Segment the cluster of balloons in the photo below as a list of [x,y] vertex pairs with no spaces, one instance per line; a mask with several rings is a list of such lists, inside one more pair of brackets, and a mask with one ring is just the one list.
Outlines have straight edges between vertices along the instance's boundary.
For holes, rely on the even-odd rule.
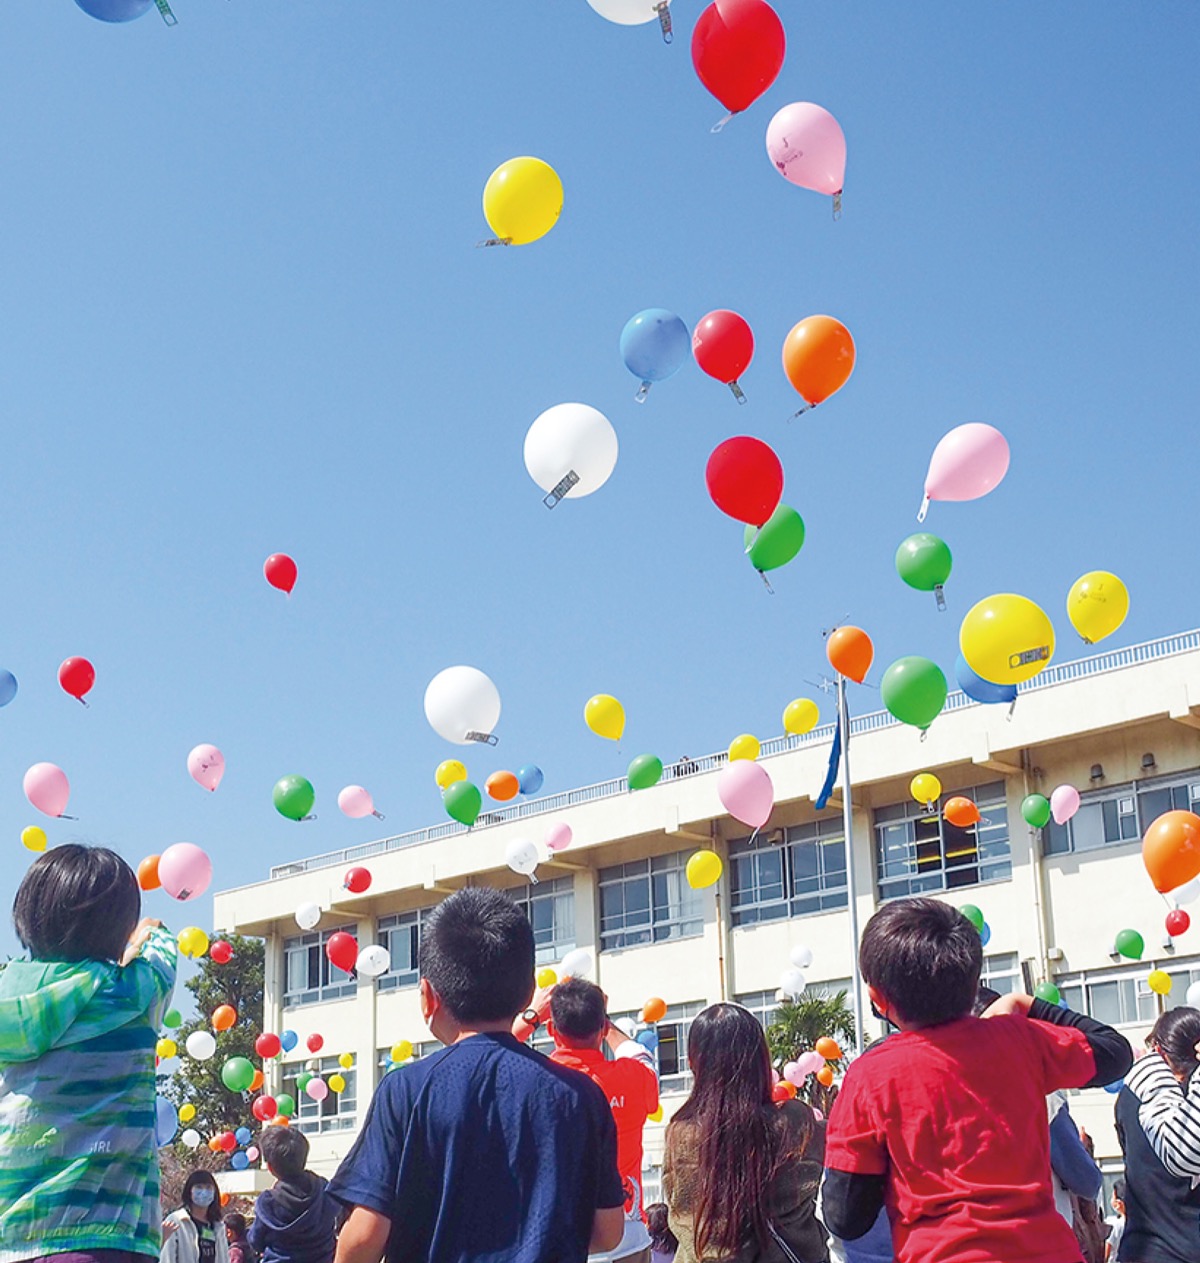
[[794,1001],[802,995],[807,985],[807,977],[805,971],[813,965],[814,957],[811,948],[803,944],[796,944],[789,953],[789,966],[781,973],[777,995],[778,1002]]

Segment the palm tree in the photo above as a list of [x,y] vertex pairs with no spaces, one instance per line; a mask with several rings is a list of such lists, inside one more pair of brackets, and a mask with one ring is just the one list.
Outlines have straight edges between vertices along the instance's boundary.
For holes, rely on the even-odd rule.
[[[846,1007],[847,993],[844,989],[834,994],[807,990],[799,999],[784,1001],[775,1013],[766,1034],[773,1064],[780,1073],[786,1063],[795,1060],[803,1053],[814,1050],[817,1040],[823,1037],[832,1037],[844,1047],[853,1044],[856,1032],[853,1013]],[[837,1093],[836,1086],[824,1087],[810,1074],[797,1094],[809,1104],[828,1114]]]

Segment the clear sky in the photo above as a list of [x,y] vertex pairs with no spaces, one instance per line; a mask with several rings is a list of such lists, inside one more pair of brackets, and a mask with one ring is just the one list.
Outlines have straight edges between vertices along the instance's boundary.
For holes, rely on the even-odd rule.
[[[209,850],[222,888],[266,877],[271,864],[441,820],[433,767],[455,753],[423,720],[424,685],[442,666],[470,662],[492,675],[504,698],[497,750],[465,752],[472,776],[537,761],[549,792],[622,774],[633,753],[703,754],[743,731],[778,734],[781,711],[824,667],[821,629],[848,614],[875,636],[878,665],[918,652],[952,670],[960,615],[988,592],[1025,592],[1056,618],[1061,658],[1084,652],[1063,614],[1068,585],[1090,568],[1114,569],[1130,585],[1134,609],[1115,646],[1200,624],[1191,569],[1198,364],[1196,69],[1200,12],[1193,4],[781,5],[789,58],[774,88],[717,136],[708,130],[724,111],[694,78],[688,42],[699,4],[675,0],[676,41],[604,22],[581,0],[406,5],[279,0],[172,0],[180,23],[99,24],[67,0],[10,0],[0,17],[0,408],[3,423],[0,664],[19,676],[20,696],[0,714],[0,892],[6,908],[29,858],[17,839],[24,824],[115,846],[132,861],[184,839]],[[928,454],[942,433],[967,419],[996,423],[1013,447],[1009,478],[986,500],[933,507],[927,524],[955,550],[947,613],[899,582],[891,559],[914,525]],[[709,450],[734,433],[755,433],[778,448],[809,542],[768,593],[741,553],[741,528],[712,507],[702,477]],[[648,305],[674,309],[691,325],[716,306],[742,311],[759,340],[743,407],[690,363],[639,407],[616,346],[625,319]],[[618,467],[599,493],[547,512],[521,461],[524,431],[546,406],[577,399],[604,410],[621,436]],[[844,219],[773,171],[762,140],[773,111],[793,100],[816,100],[840,118],[849,143]],[[482,251],[481,189],[495,165],[526,152],[553,163],[566,186],[561,223],[534,246]],[[818,311],[840,317],[858,342],[857,370],[841,394],[801,421],[778,357],[791,324]],[[71,777],[73,823],[40,819],[22,796],[22,773],[39,759],[60,763]],[[622,699],[630,720],[621,753],[585,730],[581,708],[599,690]],[[295,825],[272,810],[272,783],[293,771],[315,782],[318,820]],[[91,657],[99,674],[89,711],[58,690],[56,666],[71,653]],[[210,797],[186,776],[187,750],[205,740],[225,750],[226,782]],[[297,558],[301,578],[290,602],[263,582],[262,560],[278,549]],[[335,794],[355,781],[370,788],[387,822],[345,820]],[[184,910],[157,894],[147,906],[174,926],[210,923],[210,902]],[[878,693],[858,691],[855,709],[876,709]]]

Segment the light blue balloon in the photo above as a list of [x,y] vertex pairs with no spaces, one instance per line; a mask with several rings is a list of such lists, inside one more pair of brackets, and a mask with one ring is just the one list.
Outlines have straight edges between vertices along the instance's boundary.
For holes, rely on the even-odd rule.
[[240,1127],[235,1132],[235,1139],[239,1145],[246,1145],[250,1142],[252,1134],[248,1128],[244,1127]]
[[238,1151],[233,1154],[230,1160],[231,1167],[235,1170],[242,1170],[247,1168],[249,1164],[249,1159],[245,1152]]
[[8,670],[0,669],[0,707],[6,706],[14,699],[18,691],[18,683],[16,677]]
[[295,1031],[289,1030],[284,1030],[280,1036],[281,1047],[283,1051],[290,1051],[295,1048],[298,1042],[298,1037]]
[[171,1143],[178,1129],[178,1113],[174,1104],[162,1096],[156,1096],[155,1105],[155,1147],[161,1147]]
[[956,680],[961,690],[975,701],[988,704],[1011,704],[1017,700],[1017,686],[1013,684],[997,684],[986,680],[975,673],[960,652],[956,659],[955,668]]
[[675,374],[690,354],[691,342],[689,331],[680,317],[664,309],[652,308],[643,311],[632,317],[625,326],[620,337],[620,351],[624,364],[631,373],[644,383],[663,381]]
[[1104,1085],[1104,1092],[1111,1094],[1118,1094],[1125,1085],[1124,1079],[1122,1079],[1110,1084]]
[[112,23],[121,23],[134,20],[142,16],[154,6],[154,0],[76,0],[78,7],[90,16],[99,20]]
[[648,1029],[639,1032],[635,1037],[636,1041],[651,1052],[655,1051],[658,1047],[659,1043],[659,1038],[657,1032],[652,1029]]
[[538,766],[531,764],[520,767],[517,773],[517,777],[521,794],[526,795],[534,795],[541,789],[544,783],[544,774]]
[[981,945],[985,947],[989,944],[992,934],[990,926],[985,922],[980,933]]

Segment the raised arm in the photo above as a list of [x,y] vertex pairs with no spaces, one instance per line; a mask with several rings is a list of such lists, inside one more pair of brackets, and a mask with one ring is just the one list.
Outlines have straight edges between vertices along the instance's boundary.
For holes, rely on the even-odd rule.
[[1139,1122],[1155,1153],[1171,1173],[1178,1177],[1200,1177],[1200,1075],[1193,1075],[1186,1093],[1159,1054],[1152,1052],[1137,1062],[1127,1079],[1127,1087],[1139,1100]]

